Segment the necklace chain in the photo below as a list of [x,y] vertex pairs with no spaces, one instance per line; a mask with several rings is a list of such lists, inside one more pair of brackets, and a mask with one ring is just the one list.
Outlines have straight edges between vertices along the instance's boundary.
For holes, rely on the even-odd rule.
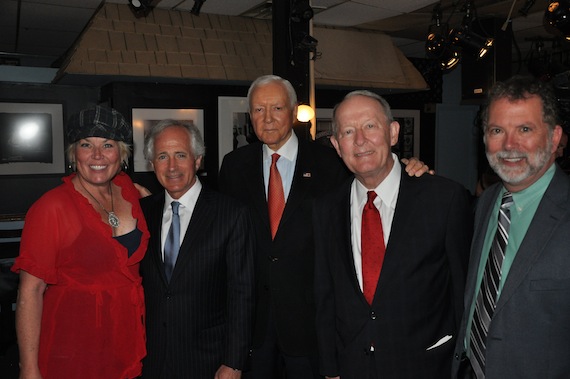
[[111,195],[111,211],[107,211],[103,206],[86,188],[83,184],[80,178],[77,179],[82,187],[87,193],[100,207],[103,211],[107,213],[108,217],[108,222],[111,227],[116,228],[120,225],[120,221],[116,214],[114,212],[114,207],[113,196],[112,185],[113,184],[109,183],[109,191]]

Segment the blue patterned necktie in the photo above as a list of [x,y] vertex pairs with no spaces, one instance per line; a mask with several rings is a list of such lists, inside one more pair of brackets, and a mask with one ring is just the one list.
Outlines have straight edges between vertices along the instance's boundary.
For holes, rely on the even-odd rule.
[[497,297],[501,276],[501,269],[508,241],[508,237],[510,226],[510,208],[513,203],[511,192],[504,192],[499,212],[497,229],[486,264],[479,292],[477,296],[470,335],[471,363],[478,379],[485,378],[485,361],[486,341],[489,327],[496,305]]
[[180,247],[180,228],[179,207],[180,203],[176,201],[171,202],[172,208],[172,220],[165,244],[164,253],[164,259],[165,273],[168,281],[170,281],[174,267],[176,262]]

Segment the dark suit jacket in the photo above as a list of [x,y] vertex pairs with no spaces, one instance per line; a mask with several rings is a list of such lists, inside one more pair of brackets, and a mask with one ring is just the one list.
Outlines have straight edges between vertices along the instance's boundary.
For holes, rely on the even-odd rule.
[[[316,239],[316,272],[315,281],[317,308],[317,326],[321,373],[330,376],[340,375],[341,379],[357,379],[368,378],[370,346],[375,348],[374,359],[378,378],[440,379],[448,377],[450,372],[455,338],[461,316],[464,285],[472,227],[472,215],[468,193],[465,188],[452,181],[436,176],[409,177],[402,168],[401,183],[390,235],[376,293],[372,305],[367,304],[359,286],[355,270],[351,241],[350,202],[351,179],[336,191],[316,203],[314,215]],[[436,348],[426,350],[448,334],[454,338]]]
[[[221,364],[240,369],[244,367],[250,349],[253,306],[253,241],[250,218],[247,210],[232,199],[203,187],[197,202],[187,231],[184,237],[170,283],[166,281],[161,253],[161,229],[163,208],[165,199],[163,192],[142,199],[141,203],[151,236],[147,253],[140,265],[146,302],[147,348],[148,354],[143,363],[143,377],[151,379],[174,378],[211,379]],[[163,371],[166,366],[170,372]]]
[[[570,378],[570,179],[557,166],[555,174],[541,201],[509,272],[491,322],[487,341],[486,364],[486,379],[518,378]],[[476,223],[466,286],[465,309],[470,307],[475,291],[476,273],[493,204],[502,188],[500,182],[486,190],[480,198],[475,219]],[[468,312],[466,311],[458,337],[452,377],[456,378],[461,354],[463,350]]]
[[316,353],[315,313],[313,289],[314,265],[314,250],[312,216],[313,200],[341,183],[347,175],[346,169],[333,149],[319,144],[306,142],[299,140],[299,148],[292,186],[275,239],[272,242],[269,224],[268,211],[263,178],[262,153],[262,143],[255,143],[233,151],[224,158],[219,177],[220,190],[240,199],[250,208],[256,234],[255,274],[256,278],[256,307],[254,329],[254,347],[259,347],[264,341],[269,315],[273,314],[273,321],[277,329],[280,346],[284,352],[291,355],[304,356]]

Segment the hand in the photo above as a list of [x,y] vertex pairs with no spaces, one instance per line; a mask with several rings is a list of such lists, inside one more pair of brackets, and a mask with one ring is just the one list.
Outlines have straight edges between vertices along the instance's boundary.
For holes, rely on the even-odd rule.
[[325,379],[340,379],[340,376],[333,377],[325,376]]
[[241,377],[241,371],[232,368],[224,365],[221,365],[217,371],[214,377],[214,379],[240,379]]
[[411,159],[403,158],[400,160],[406,165],[405,170],[409,176],[414,176],[419,177],[426,173],[426,172],[432,175],[436,174],[434,170],[429,170],[428,166],[418,159],[414,157],[410,158]]
[[138,190],[141,197],[146,197],[152,195],[152,193],[145,187],[139,184],[135,183],[133,183],[136,189]]

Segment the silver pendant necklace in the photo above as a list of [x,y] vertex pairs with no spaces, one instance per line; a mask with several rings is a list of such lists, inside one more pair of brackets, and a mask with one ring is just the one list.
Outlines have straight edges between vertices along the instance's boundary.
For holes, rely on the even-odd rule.
[[114,212],[114,205],[113,198],[112,185],[113,184],[109,183],[109,191],[111,194],[111,211],[107,211],[97,199],[86,189],[81,180],[81,179],[77,178],[79,182],[82,187],[89,195],[100,207],[108,216],[108,221],[109,225],[115,228],[119,227],[120,223],[120,221],[118,217]]

